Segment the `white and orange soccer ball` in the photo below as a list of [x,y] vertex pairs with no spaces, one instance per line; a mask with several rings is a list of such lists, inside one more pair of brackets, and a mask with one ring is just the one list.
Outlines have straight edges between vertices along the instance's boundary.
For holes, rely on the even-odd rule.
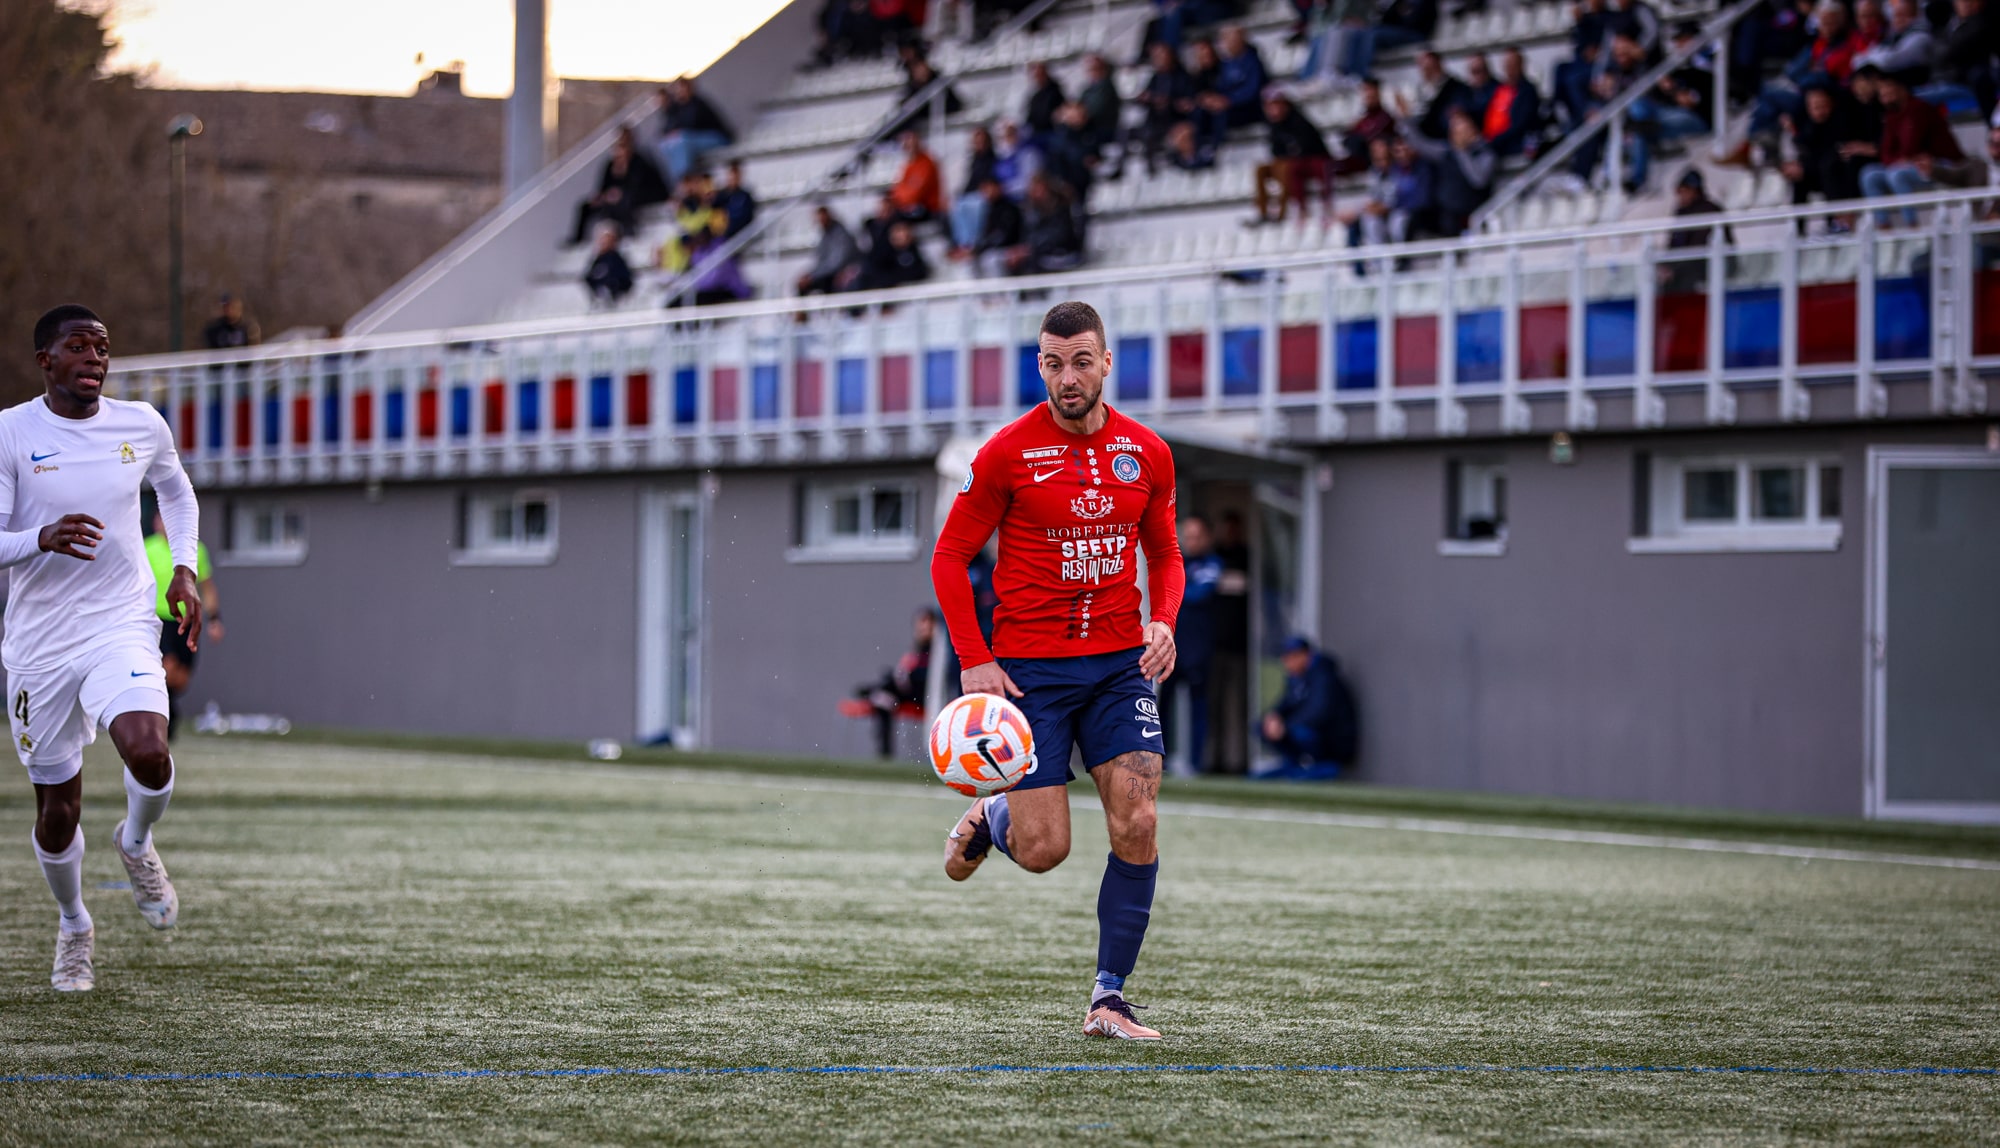
[[1025,714],[1011,700],[995,695],[967,694],[946,705],[932,724],[929,739],[930,760],[939,779],[947,786],[967,796],[983,796],[1011,789],[1038,766],[1031,729]]

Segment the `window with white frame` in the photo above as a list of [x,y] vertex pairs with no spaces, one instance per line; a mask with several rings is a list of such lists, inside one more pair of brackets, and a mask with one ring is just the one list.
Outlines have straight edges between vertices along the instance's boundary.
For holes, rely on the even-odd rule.
[[530,565],[552,563],[557,553],[557,503],[553,492],[542,490],[519,490],[471,493],[461,499],[460,545],[453,560],[462,565]]
[[1765,550],[1833,550],[1841,539],[1841,468],[1835,457],[1738,455],[1641,457],[1635,470],[1645,512],[1637,519],[1629,548],[1634,552]]
[[918,484],[899,480],[847,480],[806,482],[800,487],[798,543],[790,553],[794,561],[853,561],[906,559],[915,556],[917,545]]
[[307,554],[303,515],[296,507],[278,501],[262,500],[233,500],[228,504],[225,524],[226,534],[223,556],[226,563],[236,565],[294,565],[302,562]]
[[1504,554],[1507,534],[1507,479],[1504,464],[1498,462],[1454,459],[1446,463],[1446,533],[1440,544],[1440,553],[1445,555],[1494,556]]

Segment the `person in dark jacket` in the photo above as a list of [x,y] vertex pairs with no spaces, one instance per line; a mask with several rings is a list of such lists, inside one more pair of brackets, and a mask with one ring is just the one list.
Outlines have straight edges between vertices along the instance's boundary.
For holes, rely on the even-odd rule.
[[1024,110],[1023,121],[1031,134],[1045,134],[1053,129],[1056,111],[1068,101],[1060,84],[1051,77],[1047,63],[1037,61],[1028,66],[1029,95]]
[[1384,105],[1380,80],[1374,77],[1366,77],[1361,81],[1362,113],[1342,137],[1343,158],[1336,164],[1336,175],[1356,175],[1368,170],[1372,144],[1378,140],[1388,140],[1397,134],[1398,126],[1395,118]]
[[740,161],[732,160],[726,165],[724,181],[712,194],[711,204],[714,209],[723,213],[726,220],[724,238],[732,238],[749,226],[754,220],[757,208],[755,197],[743,185],[743,173]]
[[[1860,186],[1864,197],[1879,198],[1929,191],[1955,178],[1963,166],[1964,156],[1944,115],[1935,107],[1915,97],[1903,76],[1883,73],[1876,77],[1878,97],[1883,109],[1883,128],[1877,158],[1860,172]],[[1916,208],[1904,208],[1900,214],[1905,225],[1915,226],[1918,220]],[[1877,224],[1889,225],[1892,219],[1887,211],[1877,212]]]
[[[1288,202],[1297,201],[1302,217],[1306,214],[1308,186],[1316,186],[1330,209],[1332,194],[1332,156],[1319,130],[1287,96],[1274,92],[1265,99],[1264,108],[1271,158],[1255,169],[1255,198],[1258,223],[1284,221]],[[1271,187],[1275,182],[1278,192],[1275,215],[1271,214]]]
[[1153,70],[1146,86],[1136,98],[1145,110],[1145,118],[1139,130],[1148,174],[1157,172],[1157,157],[1176,124],[1190,121],[1194,112],[1196,91],[1193,79],[1183,67],[1175,49],[1164,43],[1156,43],[1150,48]]
[[[926,59],[920,57],[911,61],[903,88],[896,99],[898,107],[908,102],[937,79],[934,66]],[[932,117],[931,104],[926,104],[909,112],[885,133],[884,138],[896,138],[906,131],[928,132]],[[964,109],[964,102],[951,83],[947,83],[931,103],[942,100],[946,116],[956,115]]]
[[912,647],[898,659],[896,666],[884,672],[879,680],[857,687],[856,696],[867,701],[876,722],[878,754],[886,760],[894,756],[894,721],[898,711],[904,705],[924,705],[927,699],[933,643],[939,619],[936,609],[925,607],[918,611],[913,621]]
[[986,182],[998,179],[998,158],[990,130],[981,126],[974,128],[970,135],[966,177],[960,193],[951,205],[948,225],[949,235],[954,249],[970,249],[983,231],[987,204],[981,190]]
[[1031,179],[1024,213],[1023,242],[1007,254],[1008,273],[1019,275],[1048,273],[1072,269],[1082,261],[1083,238],[1073,203],[1047,174],[1038,174]]
[[698,93],[691,77],[681,77],[662,93],[660,152],[668,186],[678,185],[679,181],[698,167],[703,155],[734,142],[735,134],[727,122],[706,98]]
[[1253,775],[1261,779],[1332,780],[1354,763],[1358,748],[1358,716],[1352,696],[1333,656],[1316,651],[1309,639],[1297,635],[1285,641],[1280,658],[1287,676],[1284,691],[1277,705],[1264,715],[1261,732],[1264,743],[1278,755],[1279,767]]
[[1522,154],[1540,131],[1543,113],[1540,93],[1526,74],[1524,57],[1518,47],[1508,47],[1501,56],[1501,78],[1486,108],[1481,124],[1482,131],[1497,156],[1504,158]]
[[798,295],[829,294],[841,290],[852,274],[861,257],[860,248],[852,234],[825,204],[815,206],[815,217],[821,231],[812,266],[796,280]]
[[[1843,147],[1865,137],[1857,134],[1851,98],[1824,83],[1809,85],[1804,92],[1804,115],[1796,119],[1787,116],[1785,125],[1791,144],[1791,155],[1781,163],[1781,172],[1792,185],[1792,202],[1803,207],[1815,192],[1831,202],[1859,198],[1859,164],[1843,152]],[[1797,223],[1802,234],[1806,221],[1802,217]],[[1869,142],[1879,141],[1879,127]]]
[[1936,34],[1937,50],[1934,74],[1921,78],[1930,80],[1921,93],[1925,102],[1946,107],[1976,105],[1984,116],[1991,116],[1995,103],[1994,56],[2000,52],[2000,23],[1986,9],[1987,0],[1954,0],[1952,17]]
[[881,241],[870,249],[856,286],[856,290],[874,290],[891,289],[925,281],[930,278],[932,271],[916,242],[911,224],[901,219],[891,223]]
[[1232,25],[1223,28],[1219,36],[1220,56],[1213,89],[1196,98],[1195,121],[1205,147],[1219,148],[1229,130],[1255,122],[1260,113],[1260,99],[1267,80],[1267,71],[1260,55],[1241,27]]
[[[1703,291],[1707,282],[1708,265],[1705,257],[1660,264],[1661,294],[1676,295]],[[1723,215],[1723,208],[1707,195],[1704,180],[1699,170],[1691,169],[1682,175],[1676,187],[1676,217]],[[1716,229],[1712,224],[1677,229],[1669,235],[1668,249],[1705,249],[1709,246]],[[1734,244],[1733,230],[1725,224],[1720,229],[1721,241],[1726,245]]]
[[1175,636],[1177,657],[1174,674],[1163,685],[1162,697],[1170,739],[1185,729],[1185,744],[1168,744],[1169,751],[1192,772],[1205,772],[1209,704],[1208,689],[1211,664],[1215,650],[1217,593],[1224,570],[1221,558],[1214,552],[1210,524],[1200,515],[1190,515],[1181,519],[1179,534],[1185,574],[1185,585]]
[[1076,99],[1084,108],[1090,134],[1100,149],[1117,141],[1120,133],[1121,115],[1123,101],[1108,63],[1102,55],[1093,54],[1085,58],[1086,83]]
[[242,301],[232,294],[225,293],[219,299],[217,316],[205,326],[203,332],[204,345],[211,349],[228,349],[253,345],[261,341],[256,323],[246,318]]
[[584,243],[594,221],[607,221],[617,226],[621,233],[629,235],[636,230],[637,211],[644,207],[663,202],[669,198],[668,185],[653,162],[637,152],[632,132],[627,128],[620,130],[600,176],[596,193],[579,204],[570,244]]
[[[1436,52],[1427,50],[1418,54],[1419,89],[1425,100],[1421,114],[1416,117],[1412,125],[1416,131],[1434,140],[1445,140],[1449,130],[1449,116],[1452,108],[1470,106],[1472,90],[1462,81],[1445,70],[1441,59]],[[1411,110],[1405,98],[1399,93],[1399,113],[1406,118],[1411,117]]]
[[634,285],[634,277],[630,267],[619,249],[619,233],[614,225],[607,223],[599,225],[593,258],[587,269],[583,280],[595,304],[616,304],[629,294]]
[[1431,228],[1440,237],[1454,237],[1464,232],[1472,215],[1490,196],[1495,176],[1497,159],[1481,135],[1470,111],[1463,107],[1456,107],[1449,113],[1449,139],[1442,143],[1426,140],[1421,135],[1408,137],[1408,141],[1435,169],[1434,197],[1435,207]]
[[986,204],[983,227],[976,241],[968,248],[957,249],[951,253],[954,260],[975,262],[981,275],[998,276],[1008,272],[1008,255],[1023,243],[1024,226],[1022,213],[1018,205],[1007,195],[998,179],[994,177],[981,186],[981,194]]

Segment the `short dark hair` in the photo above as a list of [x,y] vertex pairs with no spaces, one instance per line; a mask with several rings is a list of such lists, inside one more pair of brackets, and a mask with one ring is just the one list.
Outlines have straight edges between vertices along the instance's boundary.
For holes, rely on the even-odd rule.
[[64,325],[73,321],[102,323],[101,319],[90,309],[79,304],[63,304],[49,310],[38,319],[34,328],[35,351],[40,352],[49,348],[61,334]]
[[1085,333],[1095,333],[1103,346],[1106,342],[1105,328],[1099,313],[1088,304],[1072,300],[1059,303],[1047,311],[1040,327],[1040,332],[1061,339],[1077,337]]

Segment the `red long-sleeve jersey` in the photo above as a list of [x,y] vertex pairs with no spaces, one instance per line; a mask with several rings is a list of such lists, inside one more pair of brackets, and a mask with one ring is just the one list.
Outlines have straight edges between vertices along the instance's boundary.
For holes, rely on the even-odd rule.
[[[1136,566],[1140,548],[1147,561],[1151,619],[1175,625],[1185,581],[1176,533],[1175,474],[1170,448],[1157,435],[1106,405],[1107,422],[1095,435],[1077,435],[1062,428],[1044,402],[995,434],[979,451],[941,530],[931,566],[934,588],[957,655],[966,668],[1006,658],[1055,658],[1116,652],[1144,644]],[[998,599],[991,650],[979,631],[967,566],[997,528],[1000,549],[993,582]]]

